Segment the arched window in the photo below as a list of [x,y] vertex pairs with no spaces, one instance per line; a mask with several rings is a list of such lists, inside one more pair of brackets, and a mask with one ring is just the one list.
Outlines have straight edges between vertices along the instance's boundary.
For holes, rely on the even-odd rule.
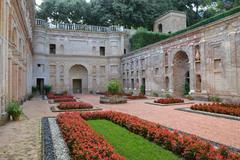
[[162,24],[159,24],[158,27],[159,32],[162,32]]

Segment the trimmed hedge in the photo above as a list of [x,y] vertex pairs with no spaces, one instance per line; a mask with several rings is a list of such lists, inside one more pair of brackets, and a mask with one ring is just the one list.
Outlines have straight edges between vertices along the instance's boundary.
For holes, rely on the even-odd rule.
[[131,49],[132,51],[146,46],[163,40],[177,35],[194,29],[208,24],[216,21],[226,17],[234,14],[240,12],[240,6],[234,8],[224,12],[216,15],[212,17],[205,19],[199,22],[184,29],[171,34],[165,34],[143,30],[137,31],[136,34],[134,34],[130,40],[131,45]]
[[131,37],[130,42],[131,46],[131,50],[135,50],[143,47],[157,42],[168,38],[169,36],[170,35],[161,33],[157,32],[154,32],[148,31],[142,28],[139,28],[135,34]]

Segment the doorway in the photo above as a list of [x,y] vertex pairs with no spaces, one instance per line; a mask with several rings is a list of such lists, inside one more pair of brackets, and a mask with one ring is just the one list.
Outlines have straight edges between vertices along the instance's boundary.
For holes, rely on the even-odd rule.
[[36,81],[38,91],[39,91],[39,94],[42,95],[44,94],[44,79],[42,78],[37,78],[37,81],[36,79],[37,82]]
[[82,93],[82,79],[73,79],[73,93]]

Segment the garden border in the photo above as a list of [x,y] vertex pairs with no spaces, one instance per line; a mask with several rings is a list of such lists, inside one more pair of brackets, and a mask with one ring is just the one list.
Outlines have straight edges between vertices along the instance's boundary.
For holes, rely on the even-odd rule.
[[193,102],[189,101],[191,102],[177,103],[163,104],[159,103],[149,102],[145,102],[145,104],[153,105],[162,107],[167,106],[174,106],[179,105],[190,104],[194,104],[194,102]]
[[182,108],[176,108],[175,110],[186,112],[192,113],[205,115],[219,118],[223,118],[227,119],[232,120],[240,121],[240,117],[230,115],[217,113],[207,112],[206,111],[194,110],[190,108],[186,107]]
[[[70,160],[70,157],[68,148],[61,134],[61,132],[56,122],[56,118],[54,117],[43,117],[41,121],[42,123],[41,127],[42,143],[42,160],[54,160],[52,159],[61,160]],[[61,153],[58,153],[59,150],[61,150]],[[51,122],[49,121],[51,118]],[[53,131],[54,130],[56,131]]]
[[69,112],[67,111],[72,112],[78,112],[76,111],[80,112],[78,111],[82,112],[81,111],[85,112],[92,111],[99,111],[104,110],[102,108],[93,106],[93,108],[89,109],[74,109],[62,110],[60,109],[56,106],[50,106],[50,110],[53,112]]

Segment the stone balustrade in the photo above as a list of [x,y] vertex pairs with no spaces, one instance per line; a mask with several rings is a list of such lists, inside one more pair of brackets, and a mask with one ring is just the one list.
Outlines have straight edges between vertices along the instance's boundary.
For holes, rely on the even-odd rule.
[[127,32],[127,30],[122,26],[112,26],[108,27],[98,26],[89,25],[79,24],[71,23],[73,24],[65,23],[53,23],[47,22],[44,20],[40,19],[36,19],[35,24],[37,26],[46,28],[51,29],[71,30],[75,30],[91,32]]

